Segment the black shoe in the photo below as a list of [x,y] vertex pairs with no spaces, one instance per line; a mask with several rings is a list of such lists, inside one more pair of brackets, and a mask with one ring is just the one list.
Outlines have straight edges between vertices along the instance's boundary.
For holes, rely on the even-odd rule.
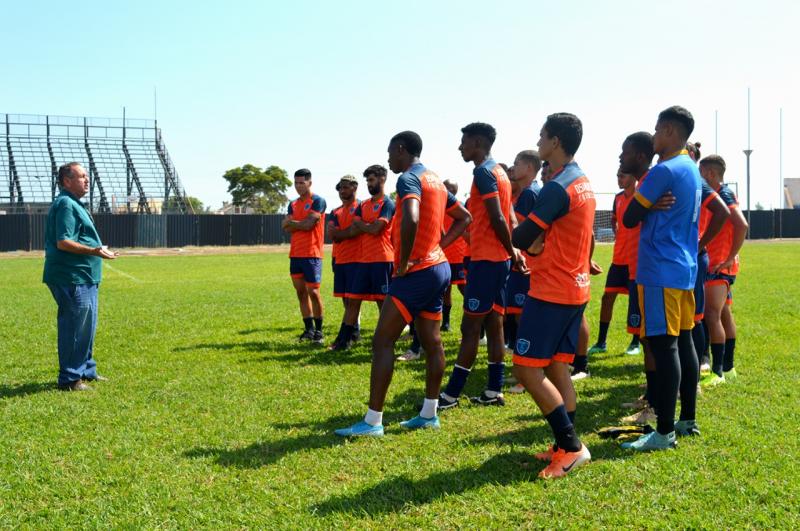
[[459,404],[458,398],[452,401],[445,397],[443,393],[440,393],[438,404],[438,410],[445,410],[457,407]]
[[324,336],[322,331],[318,330],[317,330],[313,332],[312,342],[315,344],[320,345],[324,344]]
[[336,340],[334,343],[330,345],[329,350],[332,351],[342,351],[349,350],[352,346],[352,341]]
[[488,397],[485,391],[479,396],[470,398],[470,402],[474,404],[483,405],[490,405],[505,406],[505,401],[503,396],[499,394],[494,397]]
[[451,330],[450,323],[448,322],[442,323],[440,330],[442,332],[448,332]]
[[361,336],[360,329],[356,329],[353,333],[351,338],[351,342],[355,343],[361,340]]
[[315,331],[310,329],[305,331],[298,337],[298,341],[313,341],[314,339],[314,335]]
[[103,382],[108,381],[108,378],[104,376],[97,374],[92,378],[82,377],[83,382],[84,381],[97,382]]

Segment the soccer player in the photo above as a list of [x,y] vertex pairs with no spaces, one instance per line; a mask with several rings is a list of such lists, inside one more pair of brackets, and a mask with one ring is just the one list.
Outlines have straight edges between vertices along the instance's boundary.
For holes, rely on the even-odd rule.
[[299,337],[300,342],[306,340],[322,345],[324,340],[323,331],[323,305],[319,290],[322,274],[322,262],[324,238],[324,222],[326,206],[325,199],[311,192],[312,174],[308,169],[303,168],[296,171],[294,175],[294,186],[299,195],[298,199],[291,202],[288,207],[288,212],[282,223],[282,229],[291,234],[290,257],[290,273],[299,303],[301,315],[304,323],[304,331]]
[[353,289],[354,297],[364,300],[376,302],[380,309],[388,293],[392,275],[394,254],[391,233],[392,222],[395,212],[395,202],[384,193],[387,171],[382,165],[372,165],[363,171],[371,197],[362,203],[356,210],[353,230],[358,233],[361,241],[361,253],[358,276]]
[[[445,332],[450,330],[450,314],[452,306],[452,286],[456,286],[463,296],[464,290],[466,283],[466,272],[464,262],[464,258],[468,246],[463,236],[459,236],[452,244],[443,249],[451,269],[451,284],[447,289],[445,293],[443,307],[443,319],[440,331]],[[443,183],[450,194],[457,197],[458,189],[458,183],[446,179]],[[446,234],[454,220],[448,216],[445,220],[443,229]]]
[[[660,162],[650,170],[635,194],[623,217],[624,227],[634,228],[641,222],[636,281],[638,289],[642,319],[642,334],[646,339],[655,361],[655,391],[650,394],[657,416],[656,430],[631,443],[623,443],[622,447],[639,451],[660,450],[676,447],[676,434],[693,435],[699,433],[696,422],[696,398],[699,367],[691,336],[695,306],[693,292],[697,272],[698,224],[701,199],[701,181],[699,173],[684,146],[694,128],[694,119],[689,111],[678,105],[661,111],[658,117],[653,138],[654,151],[659,155]],[[650,209],[668,190],[675,197],[675,203],[667,210]],[[680,420],[675,424],[676,401],[679,389],[681,404]]]
[[[394,136],[389,143],[389,167],[393,172],[401,174],[397,183],[396,215],[392,225],[392,238],[394,253],[394,277],[389,288],[389,301],[382,305],[378,323],[373,340],[373,356],[370,383],[369,408],[363,420],[349,427],[336,430],[336,434],[342,436],[382,436],[384,432],[382,420],[385,399],[392,376],[394,363],[394,345],[406,324],[414,320],[417,333],[426,351],[426,381],[425,398],[419,415],[400,424],[405,429],[440,428],[437,412],[438,397],[445,365],[444,353],[439,332],[444,291],[449,284],[449,266],[440,245],[447,246],[462,234],[471,219],[469,214],[445,188],[436,174],[426,168],[419,160],[423,143],[418,134],[406,130]],[[441,234],[444,215],[449,215],[456,220],[446,235]]]
[[[634,194],[637,181],[636,176],[619,171],[617,175],[618,185],[622,191],[615,196],[612,208],[612,228],[615,234],[612,262],[607,274],[604,292],[601,302],[600,319],[597,342],[589,350],[588,354],[603,353],[607,351],[606,339],[613,312],[613,306],[618,294],[630,295],[629,286],[630,278],[629,263],[631,255],[630,248],[633,244],[633,240],[638,239],[639,233],[638,226],[633,229],[628,229],[621,223],[623,215]],[[626,354],[635,355],[640,354],[639,340],[638,333],[632,333],[631,341],[626,350]],[[632,323],[628,323],[629,329]]]
[[726,166],[724,159],[717,155],[710,155],[700,161],[700,173],[708,184],[719,196],[730,210],[730,216],[720,231],[707,245],[708,257],[708,276],[705,282],[706,304],[705,320],[708,326],[712,358],[711,373],[701,381],[702,385],[712,386],[736,378],[734,363],[734,353],[736,337],[736,327],[728,300],[739,269],[739,261],[738,254],[744,242],[747,232],[748,224],[738,207],[737,198],[723,182]]
[[344,175],[335,187],[343,204],[331,212],[328,223],[328,232],[333,242],[333,248],[334,296],[343,299],[345,310],[338,334],[334,341],[328,349],[336,351],[350,349],[357,324],[361,301],[353,295],[353,287],[359,275],[358,262],[362,254],[362,242],[358,233],[352,229],[360,203],[356,198],[358,181],[354,175]]
[[467,272],[467,282],[464,295],[464,313],[461,326],[462,339],[457,359],[445,390],[440,394],[439,409],[447,409],[456,407],[477,355],[482,323],[486,328],[488,359],[488,380],[486,388],[481,395],[470,399],[474,403],[484,405],[506,405],[502,392],[505,368],[504,357],[503,317],[505,312],[505,287],[513,256],[514,265],[522,271],[527,271],[524,258],[511,244],[511,228],[516,225],[516,219],[512,218],[511,185],[505,171],[492,157],[490,151],[496,137],[496,131],[490,124],[472,123],[463,128],[459,149],[464,161],[475,164],[468,208],[474,220],[470,230],[470,248],[471,256]]
[[[518,223],[524,221],[535,205],[539,195],[541,188],[536,178],[541,166],[541,162],[538,152],[534,150],[526,150],[517,154],[512,167],[513,175],[508,175],[511,181],[512,199],[514,214]],[[504,330],[506,334],[506,343],[512,350],[516,340],[517,327],[526,296],[530,288],[530,270],[532,266],[532,257],[526,256],[526,263],[527,271],[524,272],[513,266],[506,285],[506,318],[504,324]]]
[[590,297],[589,269],[596,201],[590,183],[573,158],[582,140],[582,124],[574,114],[557,113],[548,116],[540,132],[538,152],[552,170],[531,213],[513,232],[513,245],[537,255],[533,262],[529,292],[524,305],[513,356],[515,377],[531,395],[551,427],[556,444],[535,457],[550,462],[538,475],[543,478],[560,477],[589,461],[592,455],[575,433],[576,394],[570,377],[569,364],[574,358],[584,309]]

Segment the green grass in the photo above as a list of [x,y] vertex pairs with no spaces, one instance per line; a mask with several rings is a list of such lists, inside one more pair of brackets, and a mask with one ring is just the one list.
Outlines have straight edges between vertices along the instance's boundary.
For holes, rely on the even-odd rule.
[[[343,442],[330,432],[361,417],[366,407],[370,354],[367,340],[349,354],[334,354],[299,346],[294,341],[301,324],[290,284],[286,257],[278,254],[145,257],[122,257],[104,271],[96,354],[101,372],[112,379],[91,393],[56,392],[55,305],[41,279],[42,259],[0,259],[0,521],[0,527],[295,528],[366,527],[375,528],[624,527],[800,528],[798,325],[800,314],[799,243],[748,244],[742,254],[743,270],[735,287],[735,313],[739,328],[737,354],[739,381],[703,393],[699,402],[700,439],[682,440],[677,451],[634,456],[591,433],[625,413],[618,404],[637,396],[642,379],[639,359],[621,354],[626,344],[620,300],[609,338],[609,352],[592,359],[592,378],[579,383],[578,430],[593,453],[595,462],[563,480],[546,482],[535,479],[541,465],[530,456],[549,442],[549,431],[529,396],[509,396],[507,408],[463,407],[443,414],[441,432],[401,433],[397,422],[414,414],[414,404],[421,399],[423,363],[398,364],[385,412],[386,438]],[[330,340],[342,314],[340,302],[331,298],[331,275],[325,262],[326,326]],[[485,357],[482,352],[466,392],[477,393],[485,382]],[[595,281],[588,315],[595,334],[603,278]],[[445,334],[449,363],[457,350],[458,333]],[[361,322],[366,331],[374,327],[376,311],[370,304]],[[611,247],[600,246],[596,258],[607,266]]]

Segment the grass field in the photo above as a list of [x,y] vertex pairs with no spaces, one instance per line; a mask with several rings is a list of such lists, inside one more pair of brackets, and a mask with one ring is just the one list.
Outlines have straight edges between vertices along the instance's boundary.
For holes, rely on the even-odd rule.
[[[342,441],[331,430],[358,420],[365,412],[370,358],[369,339],[347,354],[333,354],[294,343],[301,324],[289,280],[287,258],[281,254],[121,257],[104,271],[96,352],[100,371],[111,379],[89,394],[56,392],[55,305],[41,279],[41,258],[0,259],[0,362],[4,376],[0,386],[0,527],[293,528],[365,527],[510,528],[517,527],[800,528],[800,381],[797,368],[800,313],[800,242],[747,244],[742,254],[743,270],[736,285],[734,310],[739,327],[737,350],[738,382],[707,391],[699,399],[700,438],[681,441],[677,451],[633,456],[592,433],[626,414],[618,405],[639,395],[640,360],[620,353],[626,345],[620,301],[609,338],[610,352],[592,359],[592,377],[577,384],[579,399],[577,425],[595,461],[564,480],[545,482],[535,478],[541,466],[530,455],[549,443],[549,431],[529,396],[509,395],[507,408],[463,407],[443,413],[441,432],[402,433],[396,423],[414,414],[422,393],[423,363],[398,364],[386,409],[387,436],[379,440]],[[328,339],[332,339],[342,314],[340,302],[331,298],[331,275],[326,261],[323,289],[326,295]],[[478,393],[486,379],[485,357],[482,352],[466,393]],[[588,315],[595,335],[603,278],[595,281]],[[458,333],[444,334],[449,364],[457,351]],[[373,329],[377,311],[370,305],[361,322],[365,330]],[[599,246],[596,258],[607,266],[611,247]]]

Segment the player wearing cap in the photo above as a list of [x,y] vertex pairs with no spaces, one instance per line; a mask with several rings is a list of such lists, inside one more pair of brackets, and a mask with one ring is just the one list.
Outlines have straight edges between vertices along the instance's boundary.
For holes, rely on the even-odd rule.
[[333,242],[332,256],[333,260],[334,284],[334,296],[343,299],[345,310],[338,334],[329,350],[345,350],[351,347],[357,324],[361,301],[353,296],[353,287],[359,275],[358,262],[362,254],[362,243],[358,234],[353,229],[353,225],[360,203],[356,198],[358,180],[352,175],[344,175],[335,187],[343,204],[331,212],[328,223],[328,232]]
[[299,195],[298,199],[291,202],[288,207],[288,211],[282,223],[283,230],[291,234],[290,256],[290,273],[299,303],[301,315],[304,323],[304,331],[299,337],[300,341],[308,340],[318,344],[323,344],[323,305],[319,290],[322,276],[322,262],[324,238],[324,225],[326,205],[325,199],[311,192],[312,174],[307,168],[296,170],[294,177],[294,186]]
[[[450,269],[440,245],[446,246],[462,234],[470,219],[470,215],[445,188],[437,176],[419,161],[423,142],[417,133],[405,131],[394,136],[388,146],[390,170],[398,174],[396,212],[392,228],[392,238],[394,253],[394,277],[389,288],[388,299],[382,306],[373,341],[373,356],[370,383],[369,408],[363,420],[349,427],[335,430],[336,435],[351,437],[358,436],[382,436],[384,432],[382,420],[384,404],[393,372],[395,343],[406,325],[414,319],[417,333],[426,352],[426,375],[425,398],[419,415],[400,424],[404,429],[440,428],[437,412],[438,396],[445,365],[444,353],[439,332],[443,294],[450,281]],[[442,237],[441,230],[445,214],[456,219],[447,234]]]

